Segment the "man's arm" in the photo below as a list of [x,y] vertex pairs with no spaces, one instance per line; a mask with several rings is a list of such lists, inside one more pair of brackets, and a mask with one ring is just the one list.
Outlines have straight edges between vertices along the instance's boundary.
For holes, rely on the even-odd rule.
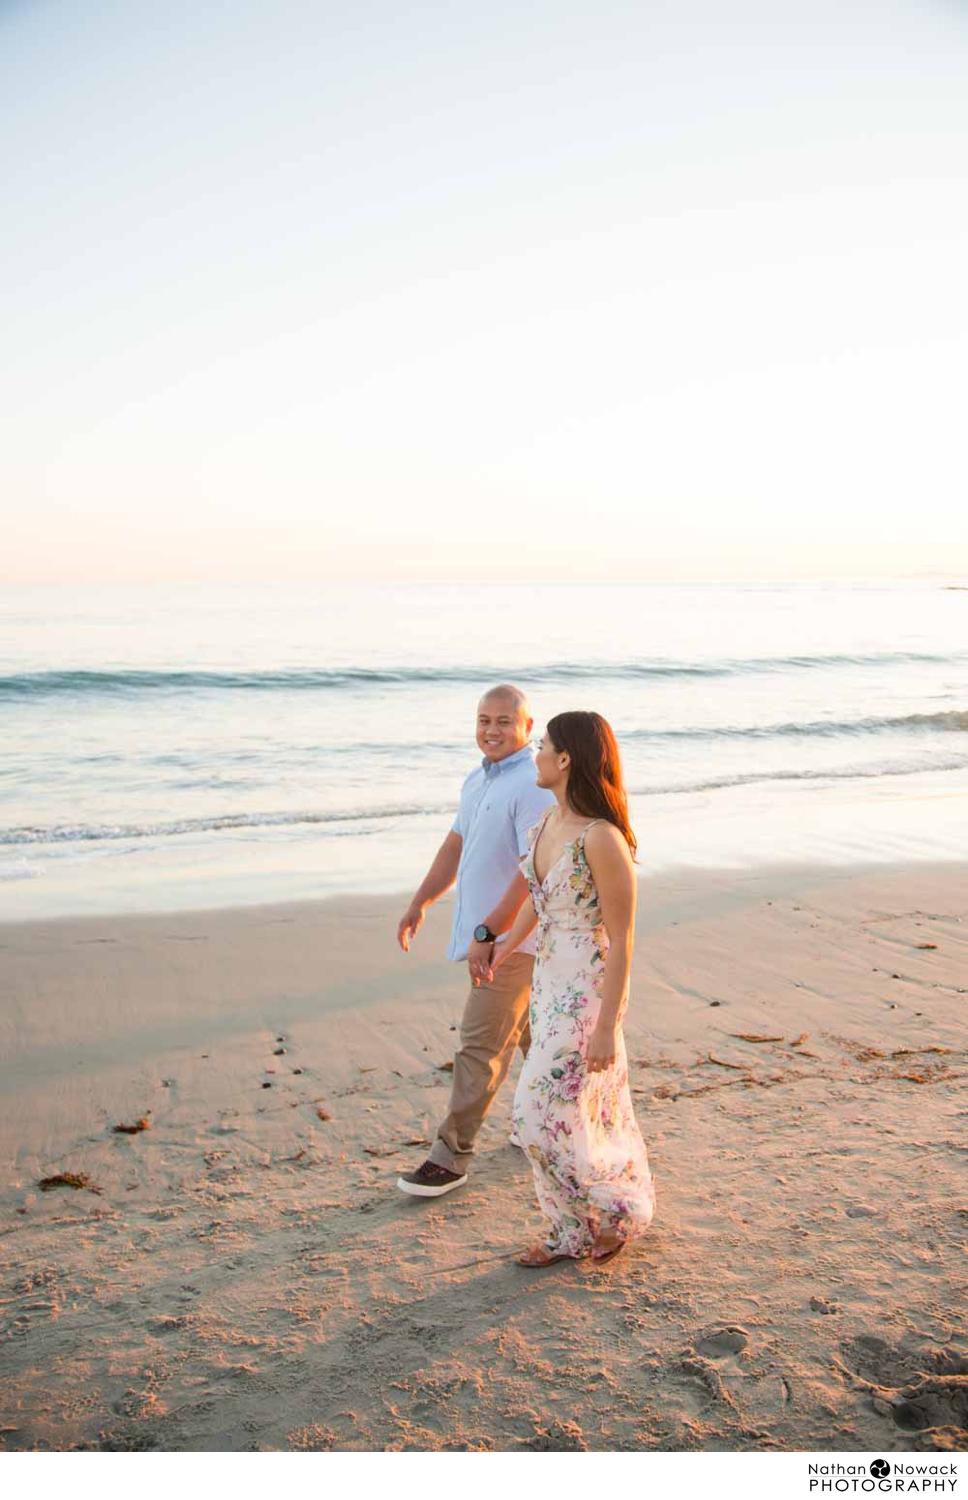
[[[519,856],[523,858],[529,848],[528,831],[540,823],[555,799],[547,790],[535,786],[529,788],[519,796],[510,809]],[[499,936],[511,928],[521,908],[529,894],[527,882],[519,870],[496,908],[480,920]],[[494,945],[472,941],[469,945],[467,959],[471,981],[476,987],[485,979],[490,980]]]
[[408,952],[411,942],[424,919],[424,911],[450,889],[456,880],[462,849],[462,836],[452,829],[445,837],[425,877],[398,926],[397,940],[404,952]]
[[546,789],[534,785],[523,790],[519,794],[512,809],[512,816],[519,857],[523,858],[529,850],[528,833],[531,827],[540,825],[554,803],[554,796]]

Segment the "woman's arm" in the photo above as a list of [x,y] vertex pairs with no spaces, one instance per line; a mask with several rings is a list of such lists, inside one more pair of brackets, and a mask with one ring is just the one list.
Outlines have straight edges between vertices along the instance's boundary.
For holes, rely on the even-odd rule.
[[633,945],[636,896],[635,872],[628,846],[620,831],[610,823],[598,822],[589,830],[585,843],[585,853],[599,896],[604,924],[609,938],[609,950],[606,958],[600,1015],[588,1042],[587,1063],[589,1072],[603,1071],[615,1062],[618,1018],[628,990]]
[[495,944],[494,957],[485,976],[488,980],[492,979],[494,971],[512,954],[536,926],[538,918],[530,896],[520,907],[506,939],[502,942]]

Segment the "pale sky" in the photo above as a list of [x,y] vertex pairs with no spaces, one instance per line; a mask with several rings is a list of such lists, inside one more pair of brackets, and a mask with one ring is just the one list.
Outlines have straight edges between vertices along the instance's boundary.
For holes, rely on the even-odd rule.
[[0,152],[3,156],[2,300],[3,516],[0,581],[307,578],[756,578],[962,571],[968,568],[965,395],[968,342],[968,4],[950,0],[615,0],[376,3],[371,0],[0,1]]

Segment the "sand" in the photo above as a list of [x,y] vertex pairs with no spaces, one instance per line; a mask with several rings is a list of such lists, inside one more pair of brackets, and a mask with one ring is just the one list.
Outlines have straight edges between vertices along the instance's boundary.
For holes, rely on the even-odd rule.
[[[468,1186],[436,1202],[403,1198],[395,1175],[420,1162],[446,1104],[464,972],[443,960],[449,907],[434,909],[409,957],[392,940],[402,900],[371,898],[159,916],[38,921],[0,926],[0,1148],[0,1435],[7,1449],[316,1450],[786,1450],[903,1452],[968,1448],[968,1333],[964,1322],[968,1219],[968,866],[672,872],[644,882],[627,1036],[636,1104],[658,1183],[658,1215],[648,1235],[606,1269],[568,1263],[529,1273],[511,1259],[540,1226],[526,1160],[507,1140],[514,1071],[485,1127]],[[90,1185],[39,1190],[39,1179],[70,1172]]]

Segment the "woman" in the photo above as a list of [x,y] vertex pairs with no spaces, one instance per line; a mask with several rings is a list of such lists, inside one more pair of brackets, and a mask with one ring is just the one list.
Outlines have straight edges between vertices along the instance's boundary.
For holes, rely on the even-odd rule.
[[517,1258],[523,1266],[538,1267],[588,1255],[599,1264],[610,1259],[651,1223],[656,1198],[645,1145],[633,1115],[621,1023],[627,1003],[635,910],[634,836],[629,824],[617,745],[609,724],[597,714],[575,710],[551,719],[536,758],[538,785],[553,790],[558,803],[528,833],[529,851],[520,865],[533,898],[523,904],[506,940],[497,945],[491,969],[499,967],[538,923],[539,931],[530,1002],[531,1045],[520,1078],[512,1111],[516,1133],[532,1164],[539,1203],[552,1225],[545,1244],[532,1246]]

